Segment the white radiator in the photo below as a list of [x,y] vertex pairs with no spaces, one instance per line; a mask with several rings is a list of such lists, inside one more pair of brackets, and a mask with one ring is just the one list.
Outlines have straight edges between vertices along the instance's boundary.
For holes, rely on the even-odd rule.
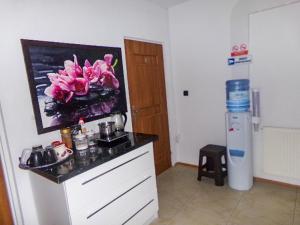
[[283,176],[283,177],[300,179],[300,129],[277,128],[269,127],[263,127],[263,158],[264,156],[263,163],[264,172],[272,175]]

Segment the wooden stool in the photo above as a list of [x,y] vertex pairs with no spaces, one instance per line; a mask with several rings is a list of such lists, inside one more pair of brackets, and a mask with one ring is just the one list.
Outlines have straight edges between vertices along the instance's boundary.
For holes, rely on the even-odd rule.
[[[198,180],[201,181],[201,177],[203,176],[216,179],[215,180],[215,185],[218,186],[223,186],[224,184],[224,178],[227,174],[227,166],[226,147],[224,146],[212,145],[208,145],[200,149],[199,158],[198,176]],[[222,156],[224,156],[225,160],[225,164],[222,164]],[[203,158],[206,157],[206,162],[203,166]]]

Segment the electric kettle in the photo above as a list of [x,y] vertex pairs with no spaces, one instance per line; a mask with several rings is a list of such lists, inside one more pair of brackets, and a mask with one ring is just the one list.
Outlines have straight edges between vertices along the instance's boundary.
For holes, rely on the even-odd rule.
[[127,117],[126,113],[116,112],[115,113],[111,115],[111,121],[115,122],[115,127],[116,131],[124,131],[125,126],[127,121]]

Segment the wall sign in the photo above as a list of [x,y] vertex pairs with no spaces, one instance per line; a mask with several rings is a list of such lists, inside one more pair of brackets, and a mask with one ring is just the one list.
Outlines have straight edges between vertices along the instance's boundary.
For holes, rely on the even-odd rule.
[[229,66],[246,63],[250,63],[252,61],[252,57],[249,53],[248,47],[246,43],[243,43],[239,45],[234,45],[232,48],[231,55],[232,56],[228,58],[228,64]]
[[230,66],[239,64],[248,63],[252,62],[252,56],[250,55],[246,55],[248,56],[236,57],[232,57],[228,58],[228,65]]

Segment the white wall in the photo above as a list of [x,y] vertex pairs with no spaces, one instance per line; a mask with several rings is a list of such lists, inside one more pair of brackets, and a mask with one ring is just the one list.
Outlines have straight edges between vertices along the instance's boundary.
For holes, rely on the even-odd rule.
[[[216,144],[225,145],[225,81],[230,78],[230,70],[227,64],[226,59],[228,55],[230,43],[230,23],[231,11],[234,5],[238,1],[234,0],[218,1],[217,0],[205,1],[192,0],[169,9],[171,50],[172,60],[172,68],[175,85],[175,95],[177,111],[178,127],[178,161],[197,165],[198,161],[199,149],[208,144]],[[187,98],[182,95],[183,90],[189,90],[190,95]]]
[[300,69],[300,54],[299,56],[300,48],[299,42],[300,38],[300,3],[287,6],[275,8],[250,15],[250,27],[249,27],[251,51],[256,60],[250,65],[251,82],[253,86],[258,86],[261,90],[261,103],[262,107],[261,112],[264,126],[275,127],[300,129],[300,105],[298,104],[300,96],[300,75],[299,77]]
[[[252,1],[246,0],[239,0],[237,4],[234,7],[232,11],[231,22],[231,46],[238,44],[245,43],[249,43],[249,15],[256,12],[267,10],[273,8],[278,7],[296,2],[299,2],[299,0],[250,0]],[[249,74],[249,65],[243,65],[245,66],[232,67],[232,74],[233,78],[248,78]]]
[[[23,148],[39,143],[46,145],[52,141],[60,138],[58,131],[41,135],[37,135],[33,113],[28,83],[20,41],[20,38],[95,45],[121,46],[123,51],[123,63],[126,68],[123,42],[124,36],[156,41],[164,44],[165,66],[168,101],[169,105],[171,130],[175,128],[172,87],[170,69],[168,21],[167,11],[153,4],[138,0],[130,0],[126,1],[118,0],[105,1],[95,0],[84,1],[80,0],[57,0],[49,1],[27,0],[0,0],[0,22],[1,38],[0,47],[1,51],[0,60],[1,69],[0,96],[12,158],[14,172],[16,176],[18,190],[25,222],[28,225],[37,225],[38,221],[29,179],[28,172],[18,169],[18,160]],[[171,133],[171,144],[174,148],[173,134]],[[88,125],[94,127],[95,122]],[[129,114],[129,124],[131,124],[131,119]],[[126,128],[131,130],[131,125]]]

